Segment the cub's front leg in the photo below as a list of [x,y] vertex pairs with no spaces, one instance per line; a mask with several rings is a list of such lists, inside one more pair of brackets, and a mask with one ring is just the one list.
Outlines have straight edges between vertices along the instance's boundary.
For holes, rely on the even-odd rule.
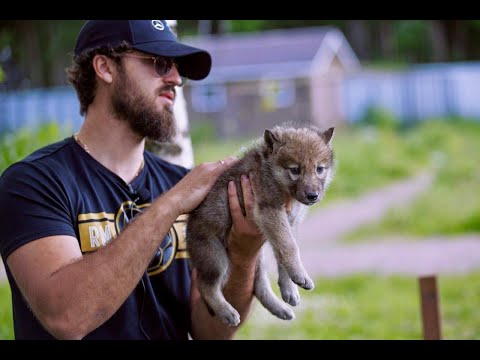
[[275,256],[278,263],[282,265],[294,283],[308,290],[314,288],[313,282],[308,275],[301,262],[298,246],[292,234],[291,229],[287,215],[282,206],[278,207],[272,207],[265,206],[260,210],[257,204],[254,209],[254,218],[259,228],[270,242]]
[[278,283],[280,290],[282,298],[284,301],[293,306],[299,305],[300,301],[300,296],[297,285],[293,283],[284,266],[279,263],[278,266]]

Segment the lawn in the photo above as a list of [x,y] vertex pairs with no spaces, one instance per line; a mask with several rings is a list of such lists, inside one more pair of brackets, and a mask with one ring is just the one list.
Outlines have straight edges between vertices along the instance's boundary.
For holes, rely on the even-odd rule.
[[[305,339],[309,340],[320,339],[341,339],[345,340],[362,339],[423,339],[418,281],[415,277],[356,274],[358,275],[336,278],[324,278],[315,280],[316,287],[313,292],[301,291],[301,304],[294,309],[297,318],[292,321],[285,321],[275,318],[256,301],[251,318],[238,334],[237,339]],[[439,291],[442,334],[444,339],[478,339],[480,332],[480,314],[477,310],[477,305],[480,300],[480,287],[476,286],[480,281],[480,272],[458,276],[441,276],[437,278]]]
[[[418,280],[414,277],[358,274],[339,278],[322,278],[315,281],[316,287],[313,292],[301,291],[301,304],[294,309],[297,318],[292,321],[283,321],[276,318],[268,312],[255,300],[254,310],[246,325],[240,329],[237,339],[414,339],[422,339],[422,329]],[[443,339],[478,339],[480,332],[480,313],[477,309],[480,298],[480,287],[476,286],[480,281],[480,272],[457,276],[438,276],[438,285]],[[10,298],[10,291],[6,283],[0,285],[0,339],[13,339]]]
[[452,235],[470,233],[480,233],[480,207],[478,185],[480,181],[480,122],[467,122],[455,121],[451,122],[437,121],[425,123],[413,130],[412,137],[408,138],[411,147],[420,149],[419,152],[423,153],[428,150],[431,155],[436,176],[432,186],[410,206],[400,209],[393,209],[378,223],[367,225],[359,228],[345,238],[349,242],[369,241],[373,238],[379,239],[387,238],[391,235],[402,235],[413,240],[423,237],[439,235]]
[[2,282],[4,283],[0,283],[0,340],[4,339],[14,339],[13,332],[13,327],[11,305],[11,295],[9,286],[7,282]]
[[[418,148],[418,144],[406,141],[410,133],[401,133],[388,129],[376,129],[371,127],[353,128],[338,127],[334,135],[333,146],[337,164],[335,177],[326,195],[325,200],[311,208],[313,212],[316,208],[327,202],[334,200],[355,197],[368,190],[374,189],[400,179],[413,175],[418,171],[428,166],[430,162],[428,149]],[[250,144],[253,139],[235,139],[227,141],[219,141],[210,136],[207,142],[196,137],[192,137],[196,164],[206,161],[216,161],[232,154],[241,155],[241,146]]]

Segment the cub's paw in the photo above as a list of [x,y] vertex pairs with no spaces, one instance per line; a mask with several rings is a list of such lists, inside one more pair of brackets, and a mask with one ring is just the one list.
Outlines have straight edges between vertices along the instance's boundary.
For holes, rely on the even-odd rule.
[[282,306],[272,310],[272,314],[283,320],[291,320],[295,319],[295,315],[293,311],[289,308],[286,306]]
[[296,306],[300,304],[300,296],[298,290],[296,286],[292,284],[294,286],[288,286],[288,288],[280,288],[282,298],[284,301],[292,306]]
[[311,290],[314,289],[314,284],[312,280],[306,275],[295,275],[291,277],[291,279],[292,281],[299,286],[307,290]]
[[234,309],[232,308],[230,309],[226,309],[220,312],[215,315],[225,324],[231,326],[238,326],[240,322],[240,316],[238,312]]

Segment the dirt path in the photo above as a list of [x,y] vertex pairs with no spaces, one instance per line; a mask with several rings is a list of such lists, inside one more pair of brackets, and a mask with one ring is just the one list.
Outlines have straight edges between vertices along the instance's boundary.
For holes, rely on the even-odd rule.
[[[359,226],[379,220],[389,208],[406,206],[430,186],[433,179],[430,173],[423,173],[414,177],[366,194],[354,200],[333,203],[310,214],[303,224],[298,234],[300,253],[306,269],[312,277],[325,276],[337,276],[361,272],[408,274],[458,273],[480,268],[480,235],[462,236],[451,238],[441,237],[416,240],[398,238],[392,239],[377,239],[373,242],[350,245],[338,244],[338,238]],[[270,250],[269,252],[270,270],[275,271]]]
[[389,274],[421,275],[466,273],[475,269],[480,269],[480,235],[476,235],[451,238],[443,238],[439,237],[424,239],[413,242],[408,239],[385,239],[380,243],[373,243],[349,245],[321,246],[315,249],[301,249],[304,264],[311,277],[328,276],[338,276],[362,272]]
[[379,190],[369,192],[356,199],[348,200],[330,204],[326,207],[322,207],[308,216],[299,229],[298,234],[298,238],[301,246],[308,248],[321,246],[335,243],[337,239],[345,234],[350,232],[361,225],[374,222],[381,218],[390,207],[399,207],[407,205],[432,184],[433,176],[429,173],[421,173],[415,177],[404,180],[390,185]]

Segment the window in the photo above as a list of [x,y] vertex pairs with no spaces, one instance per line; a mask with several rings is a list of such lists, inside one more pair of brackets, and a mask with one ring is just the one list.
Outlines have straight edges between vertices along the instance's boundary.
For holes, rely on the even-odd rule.
[[283,79],[272,80],[270,79],[261,81],[259,89],[261,100],[261,109],[264,111],[273,111],[280,108],[287,108],[293,105],[295,101],[295,84],[293,80],[287,80]]
[[192,106],[195,111],[200,112],[219,112],[224,110],[226,106],[227,100],[226,90],[225,85],[221,84],[211,84],[193,85],[192,83]]

